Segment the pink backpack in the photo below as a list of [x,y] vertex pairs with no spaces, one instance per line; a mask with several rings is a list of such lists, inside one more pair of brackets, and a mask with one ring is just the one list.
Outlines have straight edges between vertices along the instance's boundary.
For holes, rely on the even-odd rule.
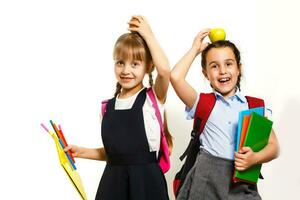
[[[161,115],[159,110],[156,98],[152,88],[151,87],[147,89],[147,95],[149,96],[152,103],[152,105],[155,110],[155,114],[159,123],[160,127],[161,137],[160,143],[159,158],[159,165],[163,172],[164,173],[165,173],[170,169],[170,165],[169,150],[167,142],[165,135],[164,128]],[[102,115],[103,117],[105,112],[106,112],[106,108],[108,100],[104,100],[106,101],[102,101],[102,105],[101,109]]]

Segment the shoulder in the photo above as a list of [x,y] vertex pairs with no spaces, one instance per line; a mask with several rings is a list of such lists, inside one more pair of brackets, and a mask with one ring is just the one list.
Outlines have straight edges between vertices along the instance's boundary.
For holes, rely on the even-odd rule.
[[185,109],[186,117],[188,120],[193,119],[196,113],[200,107],[204,107],[205,108],[207,104],[211,105],[209,107],[213,106],[215,102],[216,98],[214,93],[199,93],[201,94],[197,94],[197,99],[196,99],[192,108],[186,107]]
[[[156,101],[156,105],[157,103],[159,109],[162,110],[160,109],[164,109],[164,103],[162,103],[159,101],[155,92],[153,89],[154,88],[147,88],[147,93],[145,105],[146,103],[149,107],[154,108],[154,104]],[[148,91],[152,90],[152,94]]]
[[[248,99],[247,100],[250,108],[250,104],[252,104],[252,106],[256,104],[256,108],[257,107],[261,106],[265,108],[264,113],[265,117],[269,118],[267,119],[272,119],[272,112],[274,111],[272,111],[270,103],[262,98],[250,96],[244,96]],[[263,105],[260,104],[264,103],[263,104]]]
[[163,120],[163,116],[164,108],[165,110],[164,104],[160,103],[160,102],[157,97],[154,90],[152,88],[153,93],[152,94],[148,93],[150,92],[148,91],[152,89],[150,88],[147,89],[147,94],[145,103],[143,108],[144,112],[145,112],[152,115],[154,114],[155,117],[153,118],[156,118],[155,114],[155,110],[156,108],[155,103],[156,103],[161,115],[161,116]]
[[114,99],[116,98],[114,97],[113,97],[109,99],[105,99],[101,101],[100,108],[99,117],[100,115],[100,120],[102,120],[103,116],[106,111],[107,106],[109,102],[110,102]]

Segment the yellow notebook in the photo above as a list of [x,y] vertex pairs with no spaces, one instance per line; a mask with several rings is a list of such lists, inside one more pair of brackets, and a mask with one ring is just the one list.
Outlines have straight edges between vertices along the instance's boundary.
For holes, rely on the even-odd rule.
[[87,200],[86,194],[81,180],[80,176],[76,170],[74,170],[63,149],[59,142],[58,138],[57,137],[53,132],[49,132],[54,140],[56,147],[60,163],[63,168],[71,181],[73,185],[76,189],[82,198],[83,200]]

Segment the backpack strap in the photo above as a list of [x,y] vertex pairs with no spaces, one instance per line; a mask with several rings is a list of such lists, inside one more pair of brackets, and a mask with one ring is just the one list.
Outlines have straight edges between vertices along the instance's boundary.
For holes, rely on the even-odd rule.
[[103,117],[106,111],[106,107],[107,107],[108,100],[103,100],[101,103],[101,111],[102,117]]
[[198,145],[198,147],[200,143],[198,139],[196,139],[196,143],[194,139],[202,133],[206,123],[212,111],[216,101],[216,98],[214,93],[200,93],[199,101],[197,105],[196,110],[194,117],[194,122],[193,129],[191,133],[191,138],[189,144],[184,153],[180,156],[180,160],[182,161],[193,148]]
[[[206,123],[214,107],[216,100],[215,94],[213,93],[201,93],[200,96],[198,104],[196,110],[194,120],[194,127],[195,131],[197,131],[199,136],[202,133]],[[196,126],[199,126],[199,129],[198,127]],[[200,126],[198,125],[199,124],[200,124]]]
[[[164,131],[162,119],[158,106],[157,101],[155,97],[155,95],[152,88],[151,87],[147,89],[147,94],[149,97],[152,103],[153,107],[155,110],[155,114],[158,120],[160,127],[162,135],[164,136]],[[101,103],[101,113],[103,117],[106,111],[107,104],[109,100],[103,100]]]
[[152,87],[151,87],[147,89],[147,94],[149,97],[152,103],[152,105],[155,110],[155,114],[158,120],[160,127],[161,132],[161,136],[165,136],[164,131],[162,119],[159,109],[157,101],[155,97],[155,95],[153,91]]
[[167,142],[165,135],[163,123],[160,111],[159,110],[158,104],[154,93],[152,87],[151,87],[147,89],[147,95],[149,96],[152,103],[152,105],[155,110],[155,114],[160,126],[161,137],[160,138],[160,145],[158,162],[161,169],[163,173],[166,173],[170,168],[170,160],[169,156],[170,154]]
[[251,110],[251,108],[261,107],[265,107],[265,104],[263,99],[261,99],[249,96],[245,96],[247,100],[248,104],[248,106]]

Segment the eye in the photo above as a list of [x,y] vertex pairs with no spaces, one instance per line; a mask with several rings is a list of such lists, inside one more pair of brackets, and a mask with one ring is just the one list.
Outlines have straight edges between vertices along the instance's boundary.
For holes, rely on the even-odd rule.
[[234,64],[232,62],[228,62],[227,64],[226,62],[226,66],[232,66]]
[[115,65],[120,67],[124,66],[125,63],[123,62],[125,61],[119,60],[117,61],[116,61]]
[[218,67],[218,65],[214,64],[209,67],[212,69],[217,69]]
[[136,67],[140,66],[140,62],[139,61],[135,61],[130,65],[134,68],[138,68]]

